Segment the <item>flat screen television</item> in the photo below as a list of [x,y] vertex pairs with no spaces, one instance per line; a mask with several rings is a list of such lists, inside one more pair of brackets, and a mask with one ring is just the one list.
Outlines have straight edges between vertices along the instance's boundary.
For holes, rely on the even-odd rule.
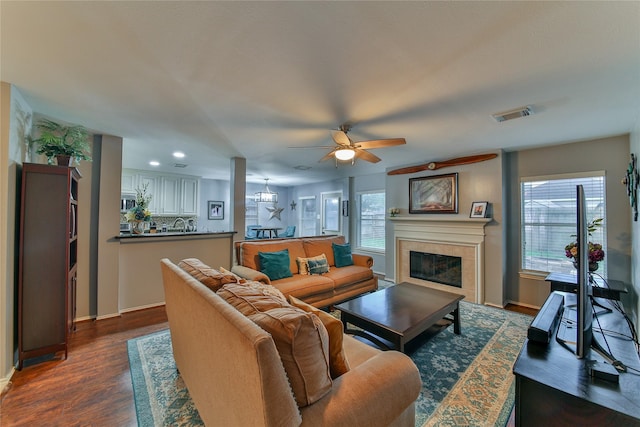
[[593,339],[593,335],[592,324],[593,320],[592,295],[592,285],[590,280],[588,250],[589,236],[586,210],[587,210],[585,195],[584,190],[582,185],[578,185],[576,189],[577,195],[577,245],[578,249],[577,272],[577,320],[576,355],[579,358],[586,358],[589,354]]

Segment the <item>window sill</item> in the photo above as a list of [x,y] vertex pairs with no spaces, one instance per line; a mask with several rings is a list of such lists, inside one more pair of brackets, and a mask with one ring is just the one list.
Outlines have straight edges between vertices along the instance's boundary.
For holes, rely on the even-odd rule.
[[385,250],[378,250],[369,248],[357,247],[353,249],[354,254],[355,253],[369,254],[376,255],[385,255]]
[[519,277],[525,279],[537,280],[541,281],[545,281],[545,279],[548,275],[550,273],[546,272],[527,270],[523,270],[525,271],[519,271]]

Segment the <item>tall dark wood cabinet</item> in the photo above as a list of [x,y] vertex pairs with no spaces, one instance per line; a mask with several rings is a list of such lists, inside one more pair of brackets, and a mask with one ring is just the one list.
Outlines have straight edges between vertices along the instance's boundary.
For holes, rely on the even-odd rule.
[[18,280],[18,369],[22,369],[25,360],[63,351],[66,359],[69,333],[74,328],[76,284],[77,277],[78,181],[81,177],[76,168],[26,163],[22,169]]

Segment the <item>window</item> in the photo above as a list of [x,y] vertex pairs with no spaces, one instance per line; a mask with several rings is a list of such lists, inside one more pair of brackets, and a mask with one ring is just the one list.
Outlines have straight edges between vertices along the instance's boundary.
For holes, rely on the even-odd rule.
[[357,247],[377,251],[385,251],[385,195],[384,191],[373,191],[371,192],[363,192],[357,194],[358,209],[357,236]]
[[[605,182],[604,172],[594,172],[590,173],[526,178],[521,178],[521,266],[522,270],[576,274],[576,270],[570,259],[565,256],[565,246],[576,239],[576,185],[583,185],[585,191],[587,206],[587,220],[591,221],[598,218],[604,218],[603,225],[590,235],[590,242],[601,243],[606,254],[606,237]],[[599,273],[606,277],[606,259],[600,263]]]
[[245,225],[258,225],[258,207],[254,197],[245,196]]
[[317,235],[316,228],[316,199],[314,195],[309,197],[300,197],[298,205],[300,210],[299,225],[299,236],[313,236]]

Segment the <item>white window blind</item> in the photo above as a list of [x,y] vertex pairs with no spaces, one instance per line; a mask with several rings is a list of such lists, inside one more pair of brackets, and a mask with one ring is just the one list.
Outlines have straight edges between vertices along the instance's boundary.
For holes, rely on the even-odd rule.
[[[606,223],[605,180],[604,172],[591,172],[593,173],[526,178],[521,178],[521,266],[522,270],[575,274],[576,272],[571,260],[565,256],[565,246],[576,240],[576,185],[583,185],[585,191],[587,206],[587,220],[592,221],[598,218],[604,218],[602,225],[589,238],[590,242],[602,244],[606,255]],[[606,277],[606,257],[600,264],[598,273]]]
[[317,219],[316,208],[316,200],[315,196],[310,196],[306,197],[299,197],[298,201],[299,211],[299,236],[314,236],[318,234],[316,230]]
[[385,191],[368,192],[358,193],[358,223],[357,244],[359,248],[381,251],[385,250]]

